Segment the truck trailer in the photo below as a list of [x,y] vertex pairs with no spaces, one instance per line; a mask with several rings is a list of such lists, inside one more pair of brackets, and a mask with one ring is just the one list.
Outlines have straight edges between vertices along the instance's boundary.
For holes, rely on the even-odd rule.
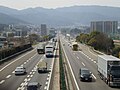
[[37,48],[38,55],[39,54],[44,54],[45,52],[45,45],[43,43],[42,45],[38,45]]
[[113,86],[120,86],[120,59],[110,55],[98,55],[98,65],[97,63],[98,67],[98,72],[100,76],[100,78],[106,82],[110,87]]
[[47,63],[44,61],[43,61],[39,62],[39,64],[37,65],[37,69],[39,73],[47,72]]

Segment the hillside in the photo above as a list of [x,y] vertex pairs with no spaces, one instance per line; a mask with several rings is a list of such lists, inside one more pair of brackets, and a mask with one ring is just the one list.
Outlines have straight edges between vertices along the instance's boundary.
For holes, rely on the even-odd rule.
[[20,20],[35,24],[36,24],[40,25],[38,24],[44,23],[48,24],[52,26],[69,25],[77,25],[75,24],[79,25],[82,24],[89,25],[91,21],[96,20],[94,21],[99,20],[115,20],[120,21],[120,8],[118,7],[99,6],[75,6],[67,7],[52,9],[48,9],[40,7],[24,9],[22,10],[17,10],[1,6],[0,7],[0,12],[11,16]]

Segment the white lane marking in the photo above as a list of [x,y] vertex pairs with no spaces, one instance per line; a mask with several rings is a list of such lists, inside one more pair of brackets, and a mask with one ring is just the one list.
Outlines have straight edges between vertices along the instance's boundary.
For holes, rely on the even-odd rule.
[[32,73],[35,74],[35,72]]
[[29,62],[29,60],[26,61]]
[[29,82],[25,82],[25,87],[28,83]]
[[93,73],[92,76],[95,78],[93,79],[97,79]]
[[93,59],[90,60],[93,61]]
[[48,82],[46,82],[45,85],[48,85]]
[[85,65],[82,61],[82,65],[85,66]]
[[32,78],[28,78],[28,81],[32,80],[30,79]]
[[25,78],[24,80],[26,83],[27,79],[27,78]]
[[21,87],[21,90],[24,90],[25,88],[26,87]]
[[66,59],[68,63],[70,70],[74,80],[75,84],[77,88],[77,90],[81,90],[80,89],[76,80],[71,66],[67,56],[65,51],[63,47],[64,46],[62,46],[64,53],[66,57]]
[[51,74],[48,74],[48,78],[50,75]]
[[29,76],[32,77],[33,77],[33,75]]
[[76,58],[79,59],[79,57]]
[[88,48],[88,51],[95,56],[97,56],[97,55],[90,51],[90,48]]
[[23,63],[26,64],[26,62]]
[[[13,63],[17,61],[28,54],[32,52],[33,52],[33,50],[29,52],[18,58],[5,66],[1,69],[0,68],[0,73],[2,71]],[[38,54],[34,54],[34,56],[36,55]]]
[[10,78],[12,76],[10,75],[9,75],[5,78]]
[[29,73],[32,74],[32,72]]
[[1,80],[0,83],[1,84],[5,82],[5,80]]
[[96,61],[93,62],[96,63]]
[[24,64],[20,65],[23,66],[23,65]]
[[20,87],[16,90],[21,90],[21,87]]
[[44,89],[45,90],[48,88],[45,86]]
[[47,78],[47,82],[49,79],[50,78]]
[[14,74],[15,72],[16,71],[11,72]]
[[89,59],[91,60],[90,56]]
[[27,75],[27,77],[30,77],[30,75]]
[[22,82],[20,86],[23,86],[25,84],[23,83]]

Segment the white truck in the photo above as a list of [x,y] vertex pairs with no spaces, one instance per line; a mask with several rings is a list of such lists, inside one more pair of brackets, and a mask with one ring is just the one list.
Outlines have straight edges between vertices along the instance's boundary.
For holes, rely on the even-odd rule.
[[44,61],[42,61],[38,63],[37,68],[37,69],[39,73],[46,72],[47,72],[47,63]]
[[45,52],[45,45],[43,43],[42,45],[38,45],[37,48],[38,55],[39,54],[44,54]]
[[53,57],[54,51],[54,45],[48,45],[50,44],[46,45],[45,49],[45,53],[46,57]]
[[110,55],[98,55],[98,72],[102,80],[103,80],[110,86],[120,86],[120,59]]

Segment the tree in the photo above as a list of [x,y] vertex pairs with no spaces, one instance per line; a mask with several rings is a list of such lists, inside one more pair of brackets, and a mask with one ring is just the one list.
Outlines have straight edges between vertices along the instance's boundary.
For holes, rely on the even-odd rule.
[[94,38],[93,38],[89,40],[88,45],[89,45],[95,48],[96,50],[97,46],[97,40]]
[[35,34],[30,34],[29,37],[30,43],[33,44],[37,42],[37,40],[38,42],[40,38],[39,35]]
[[113,55],[117,57],[120,57],[120,46],[119,48],[118,46],[114,48],[112,54]]

